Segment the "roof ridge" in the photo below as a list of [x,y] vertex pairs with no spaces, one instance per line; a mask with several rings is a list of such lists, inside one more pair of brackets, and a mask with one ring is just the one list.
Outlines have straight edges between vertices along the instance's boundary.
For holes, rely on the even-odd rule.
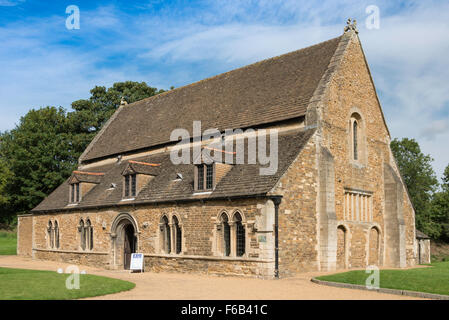
[[268,58],[234,69],[225,72],[206,78],[196,81],[192,83],[157,94],[134,102],[126,105],[123,107],[126,108],[132,107],[135,103],[141,103],[144,101],[156,100],[156,99],[169,94],[176,91],[197,85],[206,81],[221,77],[231,73],[253,67],[263,63],[267,63],[269,61],[273,61],[282,57],[298,53],[298,52],[307,50],[329,42],[344,36],[344,34],[337,37],[332,38],[322,42],[292,51]]
[[105,173],[91,172],[85,172],[77,170],[73,171],[73,173],[77,174],[81,174],[92,175],[103,176],[104,174]]
[[161,164],[157,164],[144,162],[132,160],[127,161],[130,163],[140,164],[150,166],[156,167],[161,166]]

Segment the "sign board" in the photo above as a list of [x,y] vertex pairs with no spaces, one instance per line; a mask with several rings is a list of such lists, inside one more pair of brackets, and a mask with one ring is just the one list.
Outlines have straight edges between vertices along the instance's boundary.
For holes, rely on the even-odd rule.
[[144,257],[143,253],[132,253],[131,257],[130,270],[132,272],[136,270],[140,270],[142,273],[144,270]]

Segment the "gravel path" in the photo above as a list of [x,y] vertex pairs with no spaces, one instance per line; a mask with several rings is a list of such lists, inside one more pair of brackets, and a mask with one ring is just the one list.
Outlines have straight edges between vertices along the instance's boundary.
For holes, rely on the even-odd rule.
[[[196,300],[207,299],[228,300],[255,299],[279,300],[295,299],[327,299],[350,300],[358,299],[365,300],[390,299],[394,300],[415,298],[367,291],[331,287],[315,284],[310,281],[312,277],[325,274],[326,273],[305,273],[293,278],[274,280],[269,280],[235,277],[222,277],[209,275],[164,273],[130,273],[124,270],[114,271],[84,266],[80,266],[80,270],[84,270],[89,274],[99,275],[126,280],[136,283],[136,287],[130,291],[97,297],[93,299],[130,299],[134,300],[147,299],[159,299],[164,300],[177,299],[181,300],[188,299]],[[70,264],[50,261],[33,260],[29,258],[14,256],[0,256],[0,267],[46,270],[56,270],[60,267],[64,269]]]

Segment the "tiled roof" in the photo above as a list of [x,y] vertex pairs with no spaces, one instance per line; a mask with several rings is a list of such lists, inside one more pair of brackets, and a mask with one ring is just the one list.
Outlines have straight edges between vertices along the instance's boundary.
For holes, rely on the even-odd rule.
[[143,162],[139,161],[130,160],[129,159],[127,168],[124,170],[130,171],[133,173],[151,175],[155,176],[159,174],[160,168],[161,165],[159,164]]
[[193,121],[201,120],[202,130],[213,128],[221,130],[252,127],[258,125],[304,116],[310,99],[327,69],[342,37],[338,37],[322,43],[266,60],[148,98],[119,108],[106,126],[96,137],[79,160],[83,162],[143,149],[170,142],[170,134],[174,129],[181,128],[188,130],[192,134]]
[[[171,162],[169,152],[160,153],[134,159],[134,161],[161,164],[157,167],[145,166],[151,168],[158,168],[159,172],[139,193],[134,200],[125,203],[151,203],[155,202],[221,198],[239,196],[251,196],[268,194],[283,174],[295,159],[314,132],[314,128],[304,131],[292,131],[279,134],[278,147],[278,171],[272,175],[260,175],[259,169],[267,165],[255,164],[232,164],[232,168],[218,183],[212,193],[200,195],[194,194],[194,164],[184,164],[176,165]],[[116,205],[123,204],[122,197],[123,178],[122,173],[132,161],[123,161],[117,163],[90,168],[90,172],[105,173],[100,182],[86,194],[75,208],[81,208]],[[32,212],[38,212],[68,209],[75,206],[68,206],[69,185],[66,181],[36,207]],[[182,174],[182,179],[175,179],[178,173]]]
[[71,178],[69,180],[75,179],[78,182],[97,183],[99,183],[104,173],[100,172],[90,172],[80,171],[76,170],[78,171],[73,171]]

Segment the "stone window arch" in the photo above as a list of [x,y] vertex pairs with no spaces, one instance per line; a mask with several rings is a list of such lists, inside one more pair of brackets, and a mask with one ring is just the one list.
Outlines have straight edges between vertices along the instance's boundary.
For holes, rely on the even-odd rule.
[[59,238],[59,225],[57,221],[55,219],[54,226],[54,238],[55,248],[57,248],[58,249],[60,245]]
[[93,227],[89,218],[86,221],[86,225],[84,231],[85,235],[84,237],[86,242],[85,246],[88,250],[92,250],[93,248]]
[[237,210],[234,214],[233,219],[235,232],[235,252],[236,256],[242,256],[245,254],[246,250],[246,232],[241,213]]
[[353,112],[350,117],[349,128],[349,135],[350,157],[351,161],[361,163],[366,163],[366,148],[365,143],[366,139],[365,134],[365,122],[359,112]]
[[80,237],[80,246],[82,250],[85,250],[86,246],[86,242],[85,237],[86,239],[85,228],[85,224],[83,219],[81,219],[78,226],[78,229]]
[[221,255],[226,256],[230,256],[231,254],[231,227],[230,227],[228,214],[224,211],[222,213],[221,211],[219,218],[219,222],[217,225],[217,241],[219,252]]
[[160,229],[159,227],[160,233],[160,250],[166,254],[170,254],[171,252],[171,230],[168,217],[165,215],[163,215],[160,221]]
[[47,228],[48,244],[49,248],[53,248],[54,246],[54,235],[53,231],[54,231],[52,222],[49,220]]
[[178,217],[175,215],[172,217],[173,233],[174,250],[176,254],[180,254],[182,251],[182,228],[179,221]]

